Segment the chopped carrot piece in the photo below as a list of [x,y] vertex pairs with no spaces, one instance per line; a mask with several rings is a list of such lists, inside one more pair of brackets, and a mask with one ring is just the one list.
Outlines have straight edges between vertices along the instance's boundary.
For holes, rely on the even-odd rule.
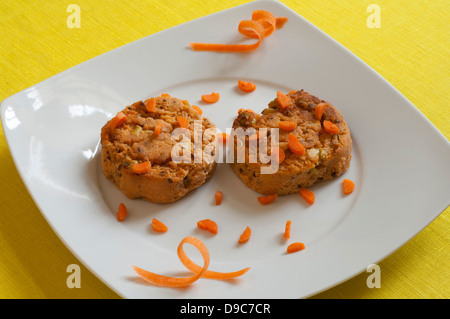
[[344,179],[343,182],[343,188],[344,194],[349,194],[353,192],[354,190],[355,185],[353,181],[348,179]]
[[288,19],[287,17],[276,17],[276,29],[280,29],[284,27],[285,23],[289,20]]
[[120,222],[124,220],[127,216],[128,214],[126,206],[122,203],[121,203],[118,208],[118,211],[116,216],[118,221]]
[[290,238],[291,228],[291,223],[292,223],[289,219],[286,223],[285,228],[284,237],[285,239],[289,239]]
[[222,143],[223,144],[227,143],[228,139],[229,139],[229,135],[227,133],[223,132],[224,133],[218,133],[217,136],[218,142]]
[[202,109],[196,105],[192,105],[192,108],[197,111],[198,114],[199,112],[199,115],[202,115],[203,113]]
[[210,104],[215,103],[219,101],[220,97],[219,93],[212,92],[211,94],[202,95],[201,98],[203,102],[208,103]]
[[325,120],[324,122],[323,120],[323,126],[326,132],[332,134],[338,134],[340,131],[339,127],[333,123],[329,121]]
[[221,191],[217,191],[215,194],[215,197],[216,205],[221,205],[223,197],[223,193]]
[[315,118],[319,120],[322,118],[326,105],[325,103],[320,103],[315,106]]
[[277,194],[271,194],[273,195],[262,196],[258,197],[258,200],[261,204],[266,205],[270,204],[275,201],[278,196]]
[[297,242],[290,244],[287,248],[287,253],[292,253],[297,252],[301,250],[305,249],[305,245],[303,243],[299,242]]
[[277,152],[275,161],[276,160],[279,166],[284,160],[285,158],[285,153],[282,148],[277,147],[273,147],[271,150],[271,152]]
[[296,92],[296,90],[291,90],[288,94],[288,95],[292,94]]
[[109,123],[109,127],[113,130],[123,124],[127,117],[123,112],[119,112],[114,118],[113,117]]
[[290,133],[288,137],[288,145],[290,150],[294,153],[301,156],[304,155],[305,151],[305,149],[303,145],[299,142],[296,136],[292,133]]
[[189,120],[182,116],[177,116],[177,121],[178,125],[182,128],[188,128],[189,126]]
[[315,195],[311,190],[304,188],[300,188],[299,191],[299,193],[304,200],[311,205],[315,202]]
[[148,173],[151,168],[151,163],[150,161],[146,161],[141,163],[133,165],[132,168],[131,167],[133,173],[139,174],[143,174]]
[[286,131],[293,131],[297,126],[297,122],[291,121],[281,121],[277,124],[279,124],[279,128]]
[[151,98],[145,101],[146,110],[151,113],[154,113],[156,110],[156,100],[155,98]]
[[290,107],[291,103],[291,99],[285,94],[280,91],[277,91],[277,100],[280,106],[284,109]]
[[163,126],[163,124],[161,123],[157,123],[154,130],[154,136],[155,138],[159,136],[162,130]]
[[238,83],[238,87],[243,91],[248,93],[252,92],[256,89],[256,85],[253,83],[245,81],[239,80]]
[[166,98],[170,98],[171,96],[171,95],[164,93],[163,94],[162,92],[161,97]]
[[247,226],[243,233],[241,235],[238,241],[239,245],[240,244],[247,242],[250,239],[251,235],[251,229]]
[[153,218],[152,223],[152,227],[154,231],[159,232],[166,232],[168,231],[168,227],[163,223],[157,219],[155,218]]
[[197,223],[198,228],[208,231],[214,234],[217,234],[218,230],[218,228],[217,224],[213,221],[209,219],[205,219],[198,222]]

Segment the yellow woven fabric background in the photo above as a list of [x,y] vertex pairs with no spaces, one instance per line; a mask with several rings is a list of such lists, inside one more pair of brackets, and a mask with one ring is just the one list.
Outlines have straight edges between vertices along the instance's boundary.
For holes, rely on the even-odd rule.
[[[0,2],[0,100],[27,88],[86,60],[143,37],[182,23],[247,2],[243,0],[221,1],[177,0],[112,0],[104,1],[82,0],[5,0]],[[285,0],[284,3],[349,49],[377,71],[412,102],[448,139],[450,135],[450,61],[450,43],[448,21],[450,17],[450,5],[448,0],[313,0]],[[93,275],[66,248],[47,223],[29,195],[13,163],[4,135],[0,131],[0,298],[118,298],[118,296]],[[381,262],[381,288],[369,289],[366,285],[367,273],[363,273],[333,288],[314,296],[314,298],[450,298],[449,249],[450,209],[446,209],[440,216],[400,249]],[[67,8],[73,2],[81,7],[81,29],[69,29],[66,24]],[[81,268],[81,288],[68,289],[66,285],[67,274],[66,269],[69,264],[79,264]],[[381,29],[367,28],[368,7],[373,2],[381,8]]]

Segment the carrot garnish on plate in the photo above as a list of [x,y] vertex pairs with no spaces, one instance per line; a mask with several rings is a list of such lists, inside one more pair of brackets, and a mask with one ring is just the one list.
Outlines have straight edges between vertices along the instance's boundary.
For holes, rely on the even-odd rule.
[[212,94],[206,94],[201,96],[202,101],[206,103],[211,104],[218,102],[220,98],[220,94],[215,92],[210,93]]
[[240,81],[239,79],[238,84],[239,89],[243,91],[248,93],[252,92],[256,89],[256,85],[253,83],[241,80]]
[[299,193],[304,200],[311,205],[315,202],[315,195],[311,190],[304,188],[300,188],[299,191]]
[[[132,267],[140,277],[154,285],[165,287],[172,287],[176,288],[181,287],[185,287],[190,285],[202,277],[208,279],[226,280],[238,277],[246,273],[251,268],[246,268],[233,272],[217,272],[208,270],[210,262],[210,256],[206,245],[199,239],[192,236],[187,236],[180,243],[177,250],[178,257],[185,267],[195,273],[195,275],[188,277],[176,277],[166,276],[154,273],[135,266]],[[183,244],[191,244],[200,252],[203,258],[203,267],[200,266],[193,262],[186,254],[183,248]]]
[[247,226],[243,233],[241,235],[238,241],[239,244],[242,244],[246,242],[250,239],[251,235],[251,228]]
[[204,51],[227,52],[250,52],[255,50],[259,47],[263,40],[265,38],[271,35],[276,29],[280,29],[287,22],[287,18],[283,17],[276,18],[271,12],[264,10],[255,10],[252,14],[252,20],[243,20],[239,23],[238,30],[242,35],[253,39],[257,39],[257,42],[250,44],[229,44],[207,43],[190,43],[191,48],[195,51]]

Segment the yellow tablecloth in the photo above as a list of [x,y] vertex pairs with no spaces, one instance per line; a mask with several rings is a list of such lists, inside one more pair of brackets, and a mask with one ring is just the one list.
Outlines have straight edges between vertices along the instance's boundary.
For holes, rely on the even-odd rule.
[[[148,35],[197,18],[247,2],[243,0],[221,1],[177,0],[115,0],[101,1],[85,0],[63,1],[41,0],[5,0],[0,2],[0,100],[86,60]],[[446,137],[450,138],[450,61],[449,29],[450,7],[448,0],[313,0],[285,0],[283,2],[338,41],[375,69],[409,99]],[[119,298],[79,262],[55,235],[33,202],[14,166],[4,135],[0,131],[0,298]],[[446,209],[438,218],[401,248],[380,263],[381,275],[381,288],[368,288],[366,284],[368,273],[363,273],[333,288],[319,294],[315,298],[450,298],[449,249],[450,209]],[[69,264],[79,264],[81,268],[81,288],[69,289],[66,284],[67,274],[66,269]],[[67,28],[68,7],[72,2],[81,8],[81,28]],[[370,13],[366,11],[370,4],[377,4],[380,9],[381,28],[369,28],[366,23]]]

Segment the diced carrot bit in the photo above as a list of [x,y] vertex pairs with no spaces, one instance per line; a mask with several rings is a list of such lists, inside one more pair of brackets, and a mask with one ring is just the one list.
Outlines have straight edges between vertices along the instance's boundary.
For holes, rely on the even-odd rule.
[[238,87],[243,91],[248,93],[252,92],[256,89],[256,85],[253,83],[245,81],[239,80],[238,83]]
[[290,133],[288,137],[288,145],[290,150],[294,153],[301,156],[304,155],[305,151],[305,147],[299,141],[296,136],[292,133]]
[[159,123],[156,124],[154,131],[154,136],[155,138],[159,136],[162,130],[163,126],[163,124],[159,122]]
[[257,198],[259,202],[263,205],[267,205],[270,204],[276,200],[278,196],[277,194],[271,194],[273,195],[261,196]]
[[297,122],[291,121],[280,121],[278,124],[280,129],[287,131],[293,131],[297,126]]
[[151,113],[154,113],[156,110],[156,100],[155,98],[151,98],[145,101],[146,110]]
[[223,144],[227,143],[228,139],[229,139],[229,135],[226,133],[225,132],[217,134],[217,136],[218,142]]
[[277,100],[280,106],[284,109],[290,107],[291,103],[291,99],[285,94],[280,91],[277,91]]
[[151,167],[151,163],[150,161],[146,161],[141,163],[133,165],[132,168],[131,167],[133,173],[140,174],[144,174],[150,171]]
[[354,191],[355,185],[353,181],[348,179],[344,179],[343,182],[343,190],[345,195],[352,193]]
[[200,116],[201,115],[203,114],[203,110],[199,107],[196,105],[192,105],[192,108],[197,111],[197,114],[198,112]]
[[168,227],[163,223],[157,219],[155,218],[153,218],[152,223],[152,227],[154,231],[159,232],[166,232],[168,231]]
[[285,228],[284,237],[285,239],[289,239],[290,238],[291,228],[291,223],[292,223],[289,219],[286,223]]
[[128,212],[126,207],[122,202],[119,206],[117,214],[117,220],[120,222],[124,220],[127,216]]
[[288,94],[289,95],[294,93],[298,91],[294,90],[291,90]]
[[311,205],[314,204],[315,200],[315,195],[311,190],[304,188],[300,188],[299,191],[299,193],[304,200]]
[[218,102],[220,98],[220,94],[218,93],[213,92],[210,94],[202,95],[201,98],[203,102],[211,104],[214,103]]
[[163,94],[162,92],[161,97],[166,98],[170,98],[171,96],[171,95],[164,93]]
[[329,121],[325,120],[324,122],[323,120],[323,125],[324,129],[327,133],[334,134],[338,134],[340,131],[339,127],[333,123]]
[[218,228],[217,224],[213,221],[209,219],[205,219],[198,222],[197,223],[198,228],[204,230],[208,231],[214,234],[217,234],[218,232]]
[[326,104],[322,102],[322,103],[317,104],[315,107],[315,118],[319,120],[322,118],[326,105]]
[[276,154],[275,161],[277,161],[278,165],[279,165],[283,162],[285,158],[285,154],[284,150],[278,147],[273,147],[271,150],[271,152]]
[[251,235],[251,229],[247,226],[243,233],[241,235],[238,241],[239,245],[240,244],[247,242],[250,239]]
[[297,242],[290,244],[287,248],[287,253],[292,253],[297,252],[301,250],[305,249],[305,245],[303,243],[299,242]]
[[113,117],[109,123],[109,127],[113,130],[123,124],[127,117],[123,112],[119,112],[114,118]]
[[217,191],[215,194],[215,197],[216,205],[221,205],[223,197],[223,193],[221,191]]
[[182,116],[177,116],[177,121],[178,125],[182,128],[188,128],[189,126],[189,120]]

